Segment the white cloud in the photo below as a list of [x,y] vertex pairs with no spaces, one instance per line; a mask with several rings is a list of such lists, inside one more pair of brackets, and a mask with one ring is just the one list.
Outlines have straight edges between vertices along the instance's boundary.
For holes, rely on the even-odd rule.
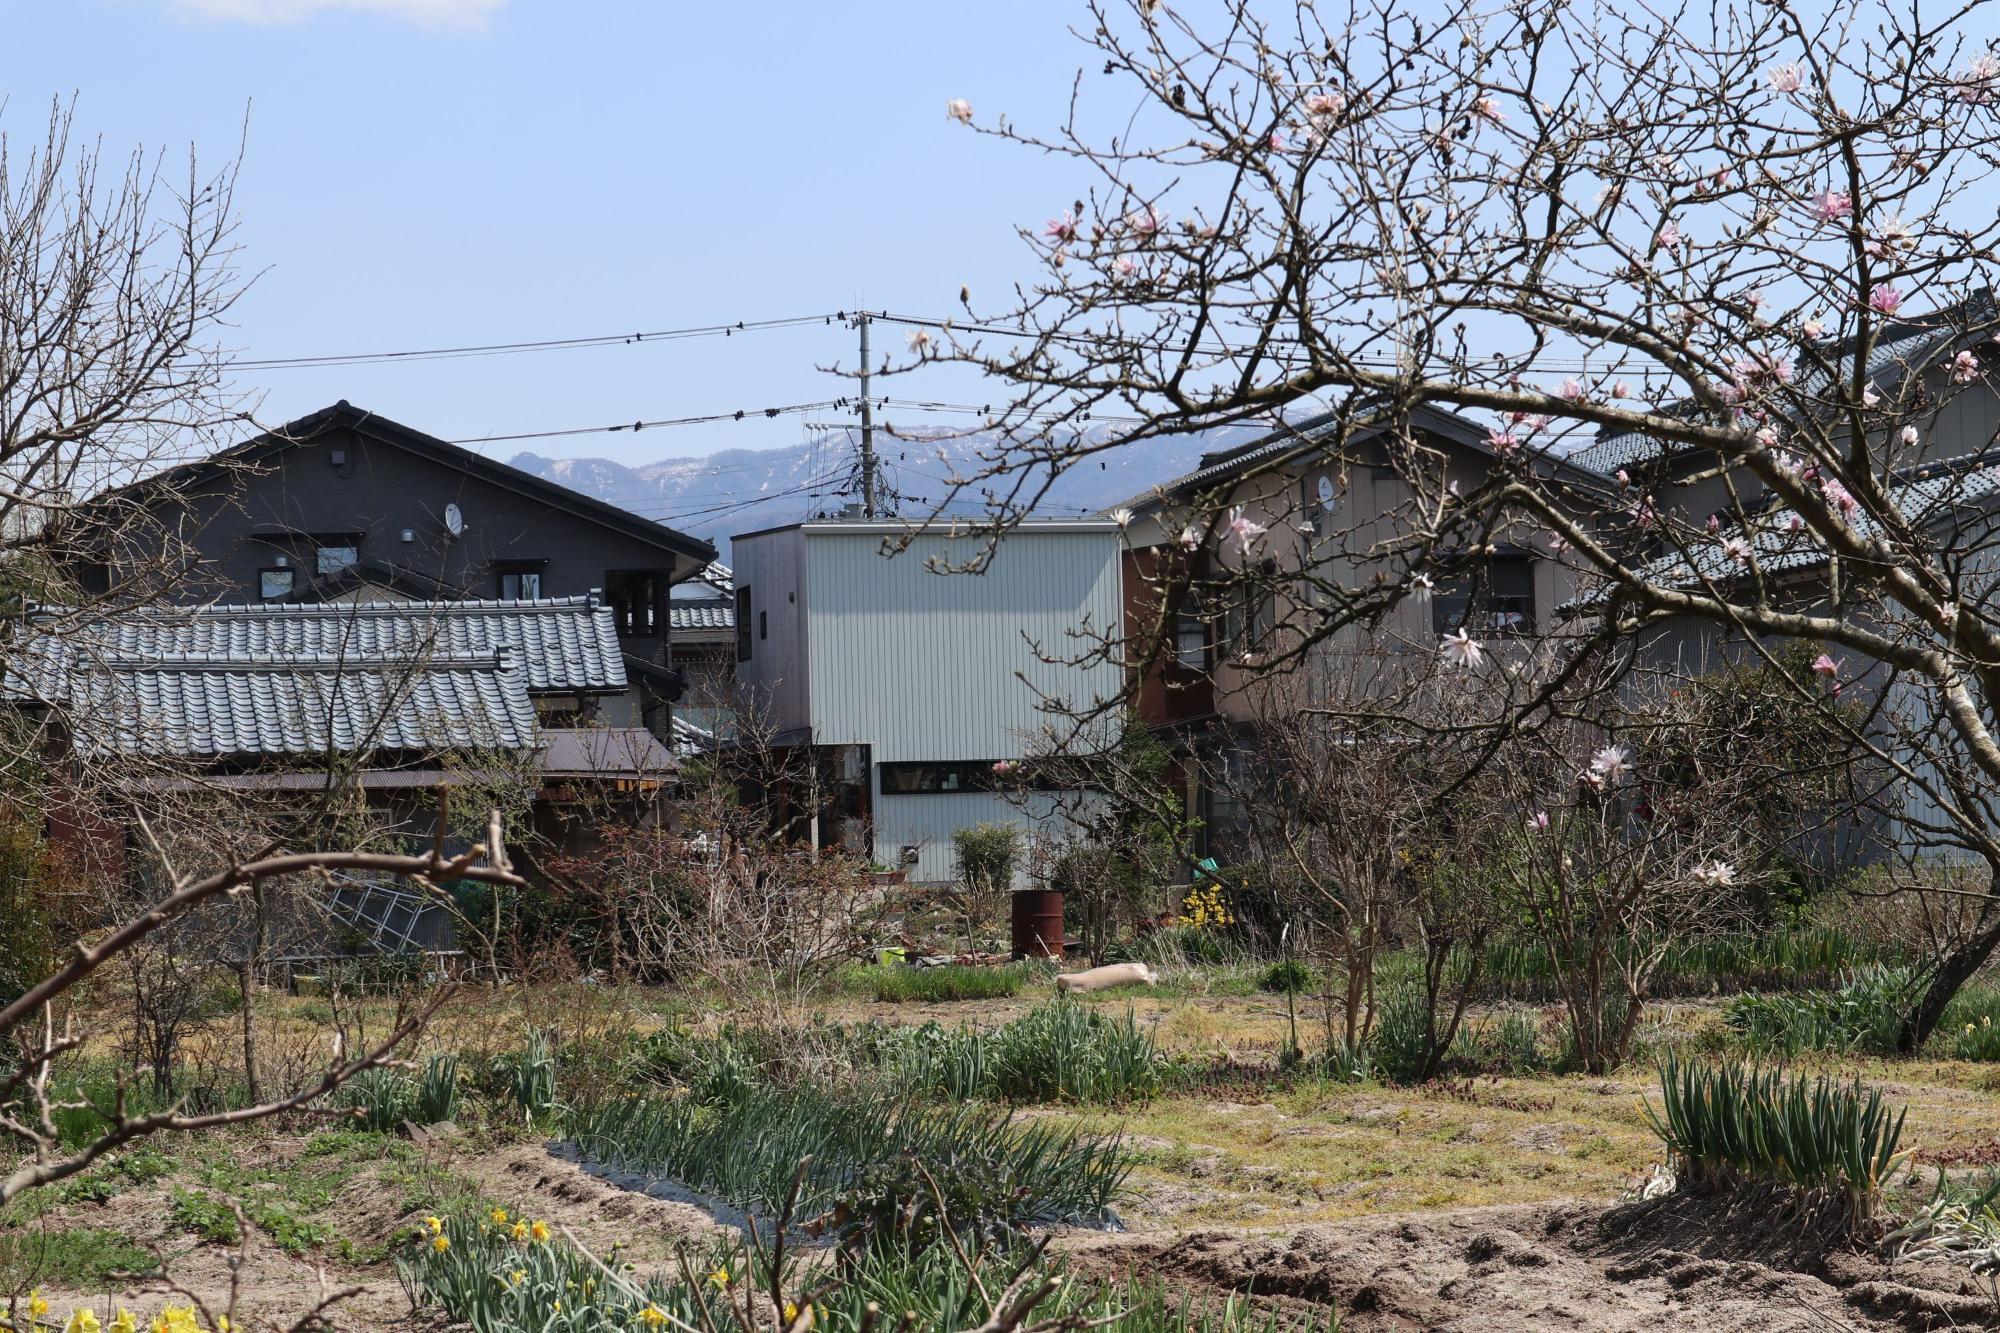
[[339,11],[376,14],[432,29],[483,30],[493,14],[503,7],[507,0],[169,0],[173,11],[201,19],[268,25],[299,24],[322,12]]

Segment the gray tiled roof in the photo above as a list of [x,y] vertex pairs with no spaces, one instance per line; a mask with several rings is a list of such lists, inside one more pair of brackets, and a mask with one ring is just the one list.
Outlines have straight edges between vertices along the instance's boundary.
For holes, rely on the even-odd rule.
[[658,738],[644,728],[551,728],[542,733],[541,773],[549,777],[610,776],[633,778],[662,778],[677,767],[673,756]]
[[[1971,330],[1983,334],[1996,315],[1996,305],[1991,291],[1983,291],[1962,303],[1929,315],[1891,322],[1884,326],[1863,369],[1869,381],[1886,392],[1910,373],[1933,363]],[[1574,460],[1606,473],[1636,462],[1680,451],[1638,430],[1606,430],[1592,443],[1572,456]],[[1790,417],[1831,408],[1825,380],[1817,366],[1801,368],[1797,382],[1780,399]],[[1829,342],[1820,355],[1843,376],[1853,349]],[[1664,413],[1690,420],[1699,419],[1702,411],[1690,400],[1661,409]]]
[[499,653],[382,657],[301,652],[279,656],[247,652],[164,652],[137,656],[81,651],[65,640],[37,636],[20,641],[8,677],[9,693],[53,705],[65,717],[79,752],[163,757],[294,756],[336,753],[528,748],[536,743],[536,717],[517,654]]
[[291,604],[232,604],[190,608],[136,608],[64,632],[65,639],[90,652],[120,658],[202,657],[295,659],[304,656],[407,659],[417,655],[492,655],[511,648],[529,693],[618,692],[627,687],[627,677],[612,610],[591,596],[523,601],[480,600]]
[[[2000,461],[1961,460],[1891,489],[1888,497],[1902,516],[1916,527],[1933,527],[1948,520],[1963,507],[1987,503],[2000,495]],[[1756,516],[1749,533],[1757,565],[1766,577],[1794,574],[1820,566],[1828,560],[1824,547],[1809,529],[1791,532],[1793,510],[1775,509]],[[1746,570],[1724,552],[1722,542],[1743,532],[1726,530],[1716,537],[1692,543],[1685,553],[1674,552],[1657,558],[1634,571],[1646,582],[1665,587],[1694,588],[1710,582],[1725,585],[1743,578]],[[1865,511],[1857,511],[1849,523],[1864,538],[1875,536],[1881,528]],[[1578,599],[1571,607],[1587,607],[1603,599],[1603,591]]]
[[669,601],[670,631],[675,632],[710,630],[733,630],[735,623],[733,603],[718,601]]

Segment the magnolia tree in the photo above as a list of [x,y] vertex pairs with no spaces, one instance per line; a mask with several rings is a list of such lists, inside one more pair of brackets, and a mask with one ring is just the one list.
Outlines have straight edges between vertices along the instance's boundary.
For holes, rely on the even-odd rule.
[[[2000,67],[1991,6],[1722,4],[1697,11],[1598,6],[1227,3],[1217,8],[1095,3],[1078,36],[1089,49],[1066,123],[1042,131],[955,102],[948,110],[974,130],[1067,161],[1076,183],[1050,221],[1022,229],[1036,267],[1010,308],[924,335],[914,359],[967,361],[1017,386],[1004,436],[966,486],[1001,494],[995,525],[1013,520],[1064,470],[1156,436],[1225,423],[1298,423],[1303,406],[1331,414],[1311,443],[1334,457],[1365,430],[1387,441],[1356,460],[1401,483],[1388,510],[1319,525],[1283,604],[1284,643],[1267,668],[1394,622],[1397,604],[1443,584],[1468,557],[1528,532],[1580,590],[1547,672],[1516,682],[1498,733],[1535,725],[1585,674],[1614,688],[1623,662],[1692,669],[1726,658],[1769,669],[1775,689],[1801,703],[1846,690],[1848,738],[1875,766],[1883,852],[2000,864],[2000,607],[1992,606],[1993,525],[1982,518],[1993,407],[1990,174],[2000,153]],[[1168,552],[1242,548],[1241,577],[1272,577],[1257,557],[1292,546],[1280,524],[1209,494],[1172,515]],[[2000,945],[2000,898],[1986,897],[1970,930],[1939,957],[1902,1038],[1921,1041],[1959,985]],[[1494,464],[1478,477],[1449,476],[1412,422],[1438,407],[1478,422]],[[1465,625],[1433,650],[1469,683],[1502,671],[1489,634]],[[1142,426],[1065,430],[1115,413]],[[1779,649],[1790,640],[1810,649],[1800,668]]]

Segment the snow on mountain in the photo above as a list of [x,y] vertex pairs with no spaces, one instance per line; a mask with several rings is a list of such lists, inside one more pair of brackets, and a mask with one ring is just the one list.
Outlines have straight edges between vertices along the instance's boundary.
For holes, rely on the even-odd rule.
[[[859,496],[855,467],[857,431],[844,440],[836,432],[814,442],[767,450],[730,449],[703,457],[673,458],[632,467],[602,458],[547,458],[524,452],[510,460],[513,466],[717,543],[726,559],[728,537],[837,512]],[[1253,439],[1259,431],[1243,426],[1112,449],[1072,467],[1054,481],[1032,512],[1048,518],[1100,511],[1195,468],[1201,455]],[[979,470],[978,452],[993,445],[993,436],[975,432],[918,433],[905,430],[893,436],[877,431],[883,485],[898,514],[915,516],[931,512],[949,491],[949,478]],[[950,505],[951,512],[982,512],[986,504],[968,493]]]

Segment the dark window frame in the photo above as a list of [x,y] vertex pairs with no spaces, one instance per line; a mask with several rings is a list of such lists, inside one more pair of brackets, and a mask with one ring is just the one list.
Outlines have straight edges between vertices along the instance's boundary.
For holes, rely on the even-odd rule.
[[[613,610],[619,635],[629,638],[657,638],[663,631],[666,620],[662,610],[666,591],[667,572],[662,569],[606,569],[604,576],[604,598]],[[648,593],[643,597],[634,597],[629,590],[643,580]]]
[[[545,559],[510,559],[493,562],[491,568],[495,578],[496,596],[502,600],[534,600],[545,595],[542,585],[549,561]],[[522,593],[517,582],[514,591],[509,592],[509,579],[518,580],[528,576],[534,577],[536,590],[531,594]]]
[[[260,601],[282,601],[296,594],[298,590],[298,567],[290,565],[266,566],[258,568],[258,589]],[[282,573],[288,581],[288,586],[283,593],[274,595],[265,591],[265,576]]]
[[[1535,593],[1535,555],[1525,550],[1504,548],[1489,556],[1460,556],[1445,563],[1444,576],[1432,596],[1432,630],[1440,636],[1463,628],[1483,636],[1521,636],[1535,633],[1538,608]],[[1507,588],[1502,590],[1496,574],[1505,570]]]
[[752,660],[754,642],[751,627],[753,599],[751,586],[746,584],[735,587],[736,661],[742,663]]

